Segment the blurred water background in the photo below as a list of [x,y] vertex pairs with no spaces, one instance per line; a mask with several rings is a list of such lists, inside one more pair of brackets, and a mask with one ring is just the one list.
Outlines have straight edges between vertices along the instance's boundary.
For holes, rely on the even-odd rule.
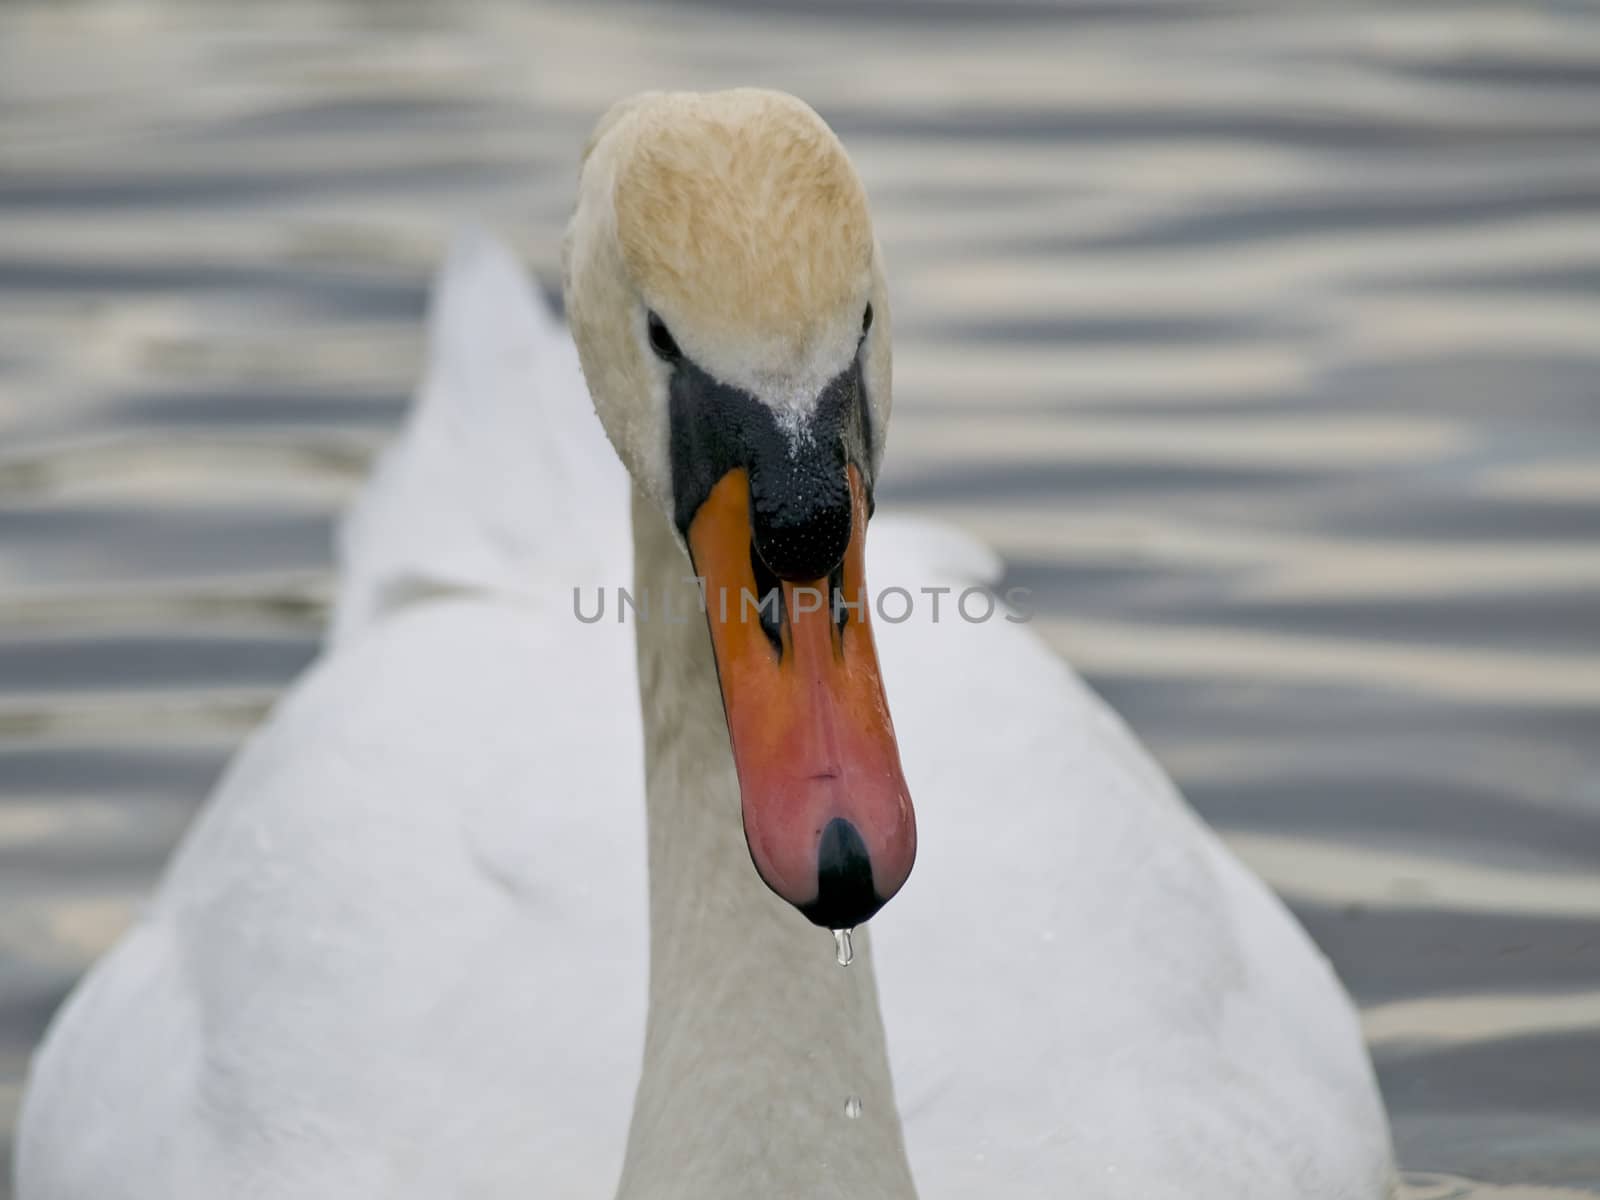
[[1360,1003],[1414,1196],[1600,1194],[1600,7],[1446,0],[1316,7],[1227,0],[901,0],[887,3],[195,4],[0,4],[0,1178],[27,1056],[66,990],[127,922],[227,757],[317,650],[329,592],[331,522],[403,411],[418,363],[427,278],[455,221],[478,217],[511,237],[550,286],[583,136],[611,99],[642,87],[767,83],[807,96],[845,137],[869,186],[895,292],[898,401],[882,500],[959,521],[1001,547],[1053,640],[1132,722],[1201,810],[1295,907]]

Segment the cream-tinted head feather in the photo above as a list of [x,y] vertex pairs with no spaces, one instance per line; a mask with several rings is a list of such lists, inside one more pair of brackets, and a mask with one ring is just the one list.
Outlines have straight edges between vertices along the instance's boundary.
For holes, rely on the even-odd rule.
[[802,345],[842,308],[858,308],[869,286],[873,246],[864,191],[840,143],[816,114],[796,99],[777,93],[747,90],[690,97],[640,110],[635,120],[635,149],[618,171],[615,195],[618,236],[631,276],[662,314],[713,323],[729,336],[759,339],[788,338]]
[[565,263],[568,313],[598,413],[637,482],[660,502],[667,502],[665,375],[649,353],[644,314],[657,312],[688,355],[719,379],[747,390],[781,414],[803,414],[824,385],[857,354],[866,304],[874,306],[874,329],[862,353],[875,428],[883,429],[889,402],[888,310],[864,189],[838,139],[815,112],[792,96],[754,88],[712,93],[647,93],[619,102],[600,120],[585,152],[578,204],[568,232]]

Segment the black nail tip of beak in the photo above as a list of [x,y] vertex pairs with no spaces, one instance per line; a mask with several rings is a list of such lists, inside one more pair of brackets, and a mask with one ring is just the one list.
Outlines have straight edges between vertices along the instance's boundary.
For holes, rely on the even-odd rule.
[[861,836],[852,823],[843,818],[834,818],[824,829],[818,846],[818,891],[815,900],[798,908],[813,924],[830,929],[847,929],[864,923],[883,907],[885,900],[878,896],[873,885],[870,859]]

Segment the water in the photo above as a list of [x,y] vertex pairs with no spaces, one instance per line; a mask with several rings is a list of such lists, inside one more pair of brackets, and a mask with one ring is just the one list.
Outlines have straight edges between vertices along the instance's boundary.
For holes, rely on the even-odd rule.
[[808,95],[849,141],[870,191],[894,286],[897,401],[882,502],[962,522],[1001,548],[1047,633],[1129,720],[1212,823],[1288,900],[1338,968],[1360,1007],[1415,1196],[1600,1195],[1600,39],[1594,5],[1412,0],[1369,6],[1288,6],[1257,0],[999,0],[808,6],[685,5],[227,6],[124,1],[0,7],[0,1147],[29,1050],[72,981],[123,927],[233,747],[316,651],[328,596],[329,526],[403,409],[417,366],[426,281],[453,218],[476,214],[511,234],[549,285],[583,135],[612,97],[645,85],[769,83]]
[[832,931],[836,946],[836,961],[842,967],[848,967],[854,960],[853,929],[840,929]]

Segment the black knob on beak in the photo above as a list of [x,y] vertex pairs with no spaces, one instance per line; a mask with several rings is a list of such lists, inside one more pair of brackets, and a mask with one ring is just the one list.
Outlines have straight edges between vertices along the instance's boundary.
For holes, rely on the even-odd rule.
[[843,559],[852,534],[852,503],[842,446],[836,440],[832,446],[794,457],[784,447],[772,447],[773,453],[757,456],[752,464],[750,483],[751,522],[757,553],[777,578],[806,583],[828,577]]

